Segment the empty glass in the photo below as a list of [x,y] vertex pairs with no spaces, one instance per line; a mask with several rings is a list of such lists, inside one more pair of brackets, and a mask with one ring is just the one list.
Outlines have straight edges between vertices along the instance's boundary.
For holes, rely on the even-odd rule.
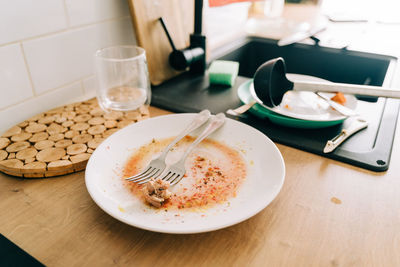
[[127,111],[136,109],[143,105],[149,105],[151,98],[151,90],[146,57],[144,49],[136,46],[115,46],[98,50],[95,54],[95,72],[97,80],[97,97],[100,107],[107,111],[112,110]]

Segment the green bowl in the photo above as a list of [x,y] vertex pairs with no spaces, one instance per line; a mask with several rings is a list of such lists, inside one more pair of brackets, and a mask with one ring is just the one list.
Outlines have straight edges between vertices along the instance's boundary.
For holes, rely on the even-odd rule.
[[[249,111],[251,113],[258,117],[263,119],[268,118],[272,123],[288,127],[310,129],[315,129],[328,127],[343,123],[344,119],[325,121],[314,121],[298,119],[284,116],[275,113],[271,111],[256,103]],[[239,86],[238,91],[238,96],[241,101],[246,104],[254,100],[250,92],[250,86],[254,80],[250,79]]]

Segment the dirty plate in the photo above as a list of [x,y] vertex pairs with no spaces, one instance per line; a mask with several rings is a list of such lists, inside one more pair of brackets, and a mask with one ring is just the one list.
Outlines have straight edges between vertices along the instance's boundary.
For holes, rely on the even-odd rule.
[[247,176],[245,181],[239,189],[237,196],[222,204],[200,211],[171,210],[167,212],[151,208],[144,204],[124,186],[121,173],[124,165],[135,149],[150,142],[153,138],[158,139],[176,136],[196,115],[187,113],[162,116],[145,120],[128,126],[109,137],[96,149],[88,162],[85,175],[87,190],[97,205],[110,215],[123,222],[136,227],[152,231],[177,234],[207,232],[223,228],[239,223],[255,215],[269,205],[279,193],[284,182],[285,170],[284,162],[281,154],[273,142],[259,131],[245,124],[228,118],[225,125],[216,132],[212,134],[209,138],[223,143],[240,152],[247,165]]
[[[336,112],[321,98],[314,93],[310,92],[298,92],[292,91],[285,95],[280,106],[273,108],[266,107],[257,103],[250,110],[250,112],[261,118],[267,118],[276,124],[289,127],[302,128],[322,128],[331,126],[342,123],[346,118],[346,117]],[[254,100],[251,92],[253,81],[248,79],[248,81],[240,85],[238,89],[238,95],[240,100],[244,103],[248,103]],[[357,99],[352,95],[345,95],[347,100],[346,106],[354,110],[357,105]],[[319,79],[311,76],[292,74],[288,74],[288,77],[292,80],[300,79],[305,80],[314,80]],[[331,93],[323,93],[329,97],[335,95]]]

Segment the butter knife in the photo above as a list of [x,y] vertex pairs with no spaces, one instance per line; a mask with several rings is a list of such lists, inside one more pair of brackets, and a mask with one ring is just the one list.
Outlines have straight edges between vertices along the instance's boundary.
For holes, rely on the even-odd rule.
[[328,140],[324,148],[323,152],[325,153],[329,153],[333,151],[342,143],[351,136],[361,130],[367,127],[369,123],[365,120],[359,117],[354,117],[356,118],[350,118],[351,122],[350,122],[348,127],[344,128],[339,134],[330,140]]
[[313,36],[314,35],[326,29],[326,25],[319,25],[306,31],[300,31],[293,34],[287,35],[289,36],[284,37],[277,42],[278,46],[286,46],[294,43],[299,42]]
[[355,116],[358,114],[353,110],[332,100],[324,94],[320,92],[316,92],[317,95],[323,99],[333,108],[338,112],[345,116]]

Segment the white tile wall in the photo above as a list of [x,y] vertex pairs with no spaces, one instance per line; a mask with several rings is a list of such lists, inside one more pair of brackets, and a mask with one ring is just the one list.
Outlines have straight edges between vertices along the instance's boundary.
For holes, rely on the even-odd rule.
[[41,96],[36,97],[20,103],[0,112],[0,132],[3,132],[17,123],[29,118],[34,115],[62,105],[84,100],[87,99],[83,93],[82,83],[79,81],[61,88],[59,88]]
[[0,101],[0,109],[22,101],[29,98],[33,96],[33,93],[29,79],[20,43],[0,47],[0,90],[1,94]]
[[212,49],[224,43],[228,40],[236,39],[240,34],[244,34],[244,30],[247,19],[248,14],[248,10],[251,4],[250,2],[244,2],[210,8],[205,0],[204,8],[203,12],[204,30],[207,36],[208,49]]
[[66,103],[89,98],[94,96],[95,88],[93,73],[93,55],[96,50],[103,47],[119,44],[136,44],[135,37],[129,13],[129,7],[126,0],[17,0],[10,1],[0,0],[0,133],[15,124],[38,113]]
[[14,0],[10,1],[4,0],[0,2],[0,44],[7,43],[60,30],[67,27],[64,5],[63,0]]
[[83,88],[86,96],[88,96],[88,98],[91,98],[96,96],[96,88],[97,86],[96,81],[94,76],[91,76],[84,80],[83,81]]
[[40,94],[51,89],[92,74],[93,72],[93,55],[96,50],[103,47],[119,44],[131,44],[136,43],[133,34],[131,21],[128,17],[118,20],[110,21],[72,30],[58,34],[29,41],[23,43],[25,53],[28,64],[31,68],[32,81],[36,92]]
[[70,25],[74,26],[86,24],[93,23],[113,18],[125,16],[129,16],[129,8],[128,1],[102,0],[88,0],[84,1],[80,0],[66,0],[66,6],[70,21]]

